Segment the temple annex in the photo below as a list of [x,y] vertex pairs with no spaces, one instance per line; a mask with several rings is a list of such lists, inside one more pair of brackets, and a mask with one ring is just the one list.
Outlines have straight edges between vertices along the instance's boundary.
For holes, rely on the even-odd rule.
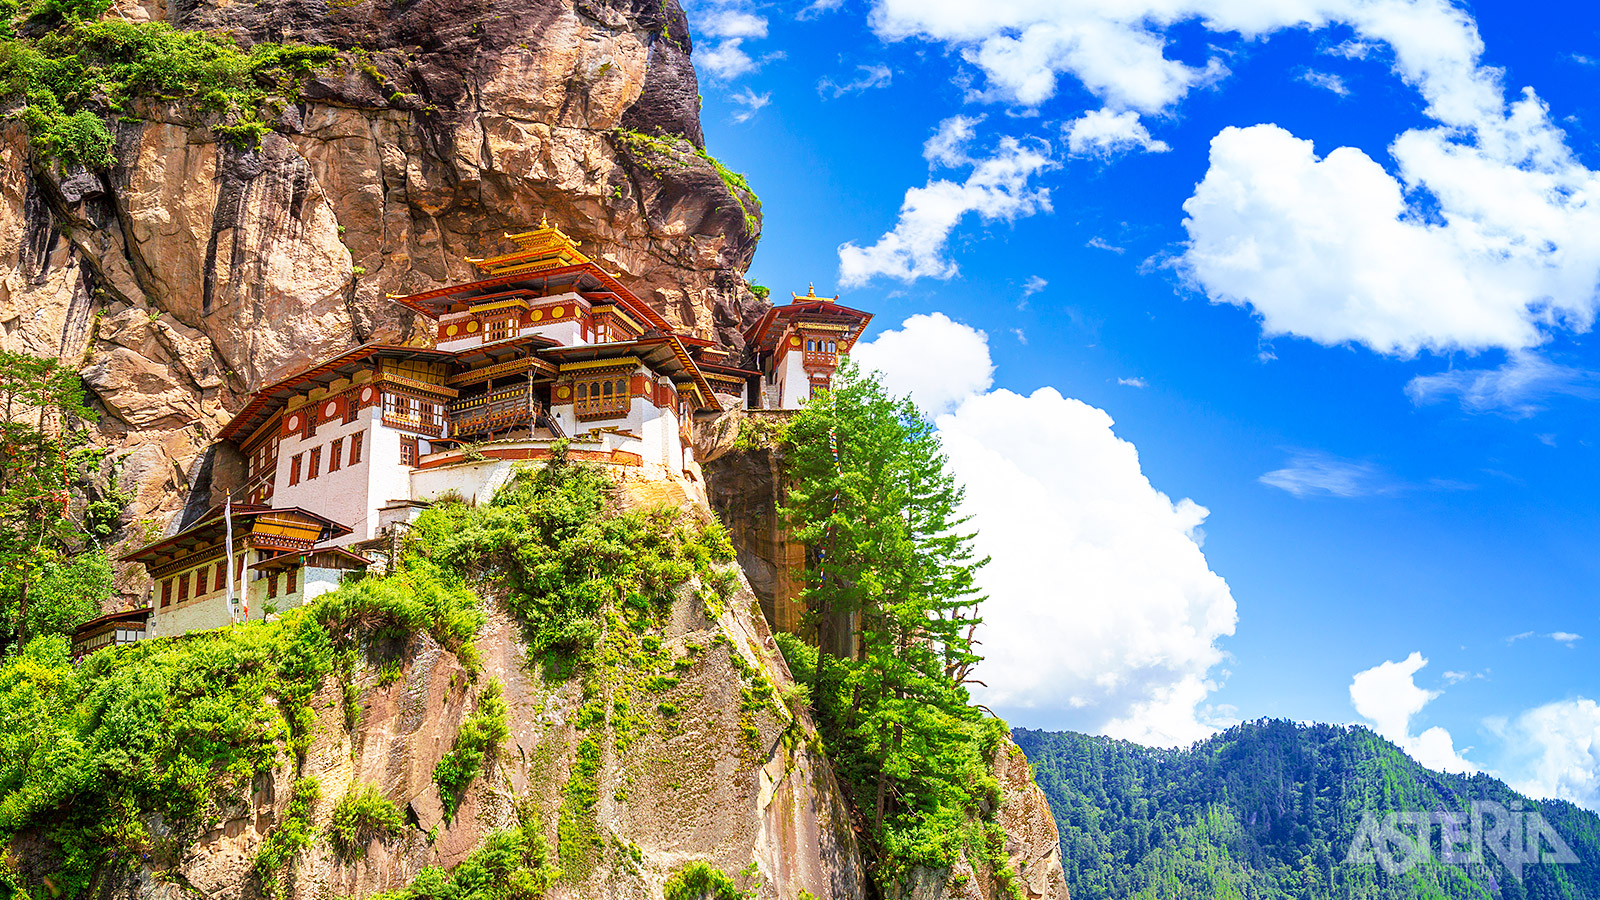
[[474,262],[480,280],[392,299],[416,312],[435,335],[432,348],[369,343],[329,358],[257,391],[218,436],[245,459],[245,483],[220,504],[181,531],[123,557],[144,565],[155,582],[142,629],[120,619],[86,636],[81,653],[120,641],[213,628],[303,603],[371,564],[372,554],[428,504],[445,495],[486,502],[520,463],[548,458],[556,440],[567,440],[568,457],[606,464],[624,478],[680,480],[691,487],[702,483],[690,436],[694,421],[736,408],[796,410],[830,380],[872,316],[809,292],[770,310],[746,332],[746,356],[738,360],[717,343],[681,333],[578,249],[578,244],[553,225],[510,236],[518,251]]

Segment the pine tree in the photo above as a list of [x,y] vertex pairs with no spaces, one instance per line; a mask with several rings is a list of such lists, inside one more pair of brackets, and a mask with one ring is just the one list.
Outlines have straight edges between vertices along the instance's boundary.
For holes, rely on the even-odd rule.
[[[836,390],[820,392],[785,428],[783,446],[788,489],[782,513],[795,538],[810,548],[804,597],[817,646],[811,692],[817,715],[831,743],[839,748],[854,800],[889,871],[916,861],[949,865],[961,843],[978,796],[992,788],[986,764],[997,731],[970,702],[964,686],[978,657],[972,639],[981,600],[973,575],[988,560],[977,558],[960,509],[963,493],[950,472],[933,424],[909,400],[890,397],[877,379],[846,366],[838,373]],[[857,630],[853,640],[841,640],[841,623],[853,621]]]

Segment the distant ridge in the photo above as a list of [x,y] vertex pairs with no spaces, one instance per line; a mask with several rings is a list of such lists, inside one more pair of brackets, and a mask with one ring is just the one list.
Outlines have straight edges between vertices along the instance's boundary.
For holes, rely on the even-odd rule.
[[[1262,720],[1242,724],[1184,750],[1158,749],[1096,736],[1017,729],[1013,734],[1031,762],[1060,829],[1065,872],[1073,900],[1198,898],[1398,900],[1404,898],[1489,898],[1497,899],[1600,898],[1600,816],[1565,801],[1533,801],[1488,775],[1462,776],[1429,771],[1367,728]],[[1457,813],[1470,824],[1474,800],[1491,812],[1484,820],[1492,827],[1494,805],[1547,823],[1576,856],[1576,863],[1523,864],[1520,882],[1502,859],[1516,845],[1503,837],[1501,854],[1486,846],[1482,863],[1446,863],[1441,859],[1440,826],[1432,825],[1431,852],[1419,862],[1405,867],[1405,844],[1389,844],[1389,859],[1399,864],[1390,872],[1378,861],[1352,862],[1347,859],[1369,813],[1371,825],[1382,825],[1388,812]],[[1466,848],[1470,825],[1456,848]]]

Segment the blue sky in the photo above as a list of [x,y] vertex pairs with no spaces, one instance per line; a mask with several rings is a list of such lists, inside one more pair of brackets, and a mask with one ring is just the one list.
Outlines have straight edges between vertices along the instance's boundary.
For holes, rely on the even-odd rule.
[[701,0],[690,7],[709,150],[748,177],[764,203],[764,237],[749,277],[783,296],[808,284],[878,314],[864,355],[937,415],[993,556],[985,697],[1016,725],[1086,729],[1156,743],[1181,743],[1234,721],[1264,716],[1371,724],[1432,766],[1487,769],[1530,791],[1600,806],[1600,373],[1592,327],[1600,278],[1600,14],[1595,4],[1367,0],[1088,0],[1072,4],[1008,0],[881,0],[820,5]]

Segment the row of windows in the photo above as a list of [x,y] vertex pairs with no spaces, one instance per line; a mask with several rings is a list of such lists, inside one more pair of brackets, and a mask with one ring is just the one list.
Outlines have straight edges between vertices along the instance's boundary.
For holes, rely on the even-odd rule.
[[581,418],[604,416],[627,415],[630,397],[628,376],[620,376],[601,380],[581,381],[576,383],[575,414]]
[[[167,608],[175,602],[180,605],[209,593],[225,590],[226,586],[226,574],[225,563],[220,560],[213,565],[208,565],[167,579],[162,583],[160,608]],[[235,565],[235,581],[242,577],[244,557],[238,556]]]
[[[266,599],[272,599],[278,596],[279,575],[276,570],[266,573],[267,585]],[[297,582],[298,568],[288,568],[285,582],[284,591],[285,595],[295,593],[297,589]]]
[[830,340],[825,341],[824,340],[806,340],[806,352],[819,352],[836,353],[836,341]]
[[410,422],[415,424],[441,427],[444,421],[445,405],[398,394],[385,393],[383,416],[390,421]]
[[[338,438],[331,441],[327,448],[328,473],[336,472],[345,465],[345,444],[349,447],[348,465],[355,465],[361,463],[365,430],[351,434],[346,438]],[[291,456],[288,482],[292,487],[300,482],[304,473],[305,480],[314,480],[322,474],[323,448],[317,447],[301,454]]]

